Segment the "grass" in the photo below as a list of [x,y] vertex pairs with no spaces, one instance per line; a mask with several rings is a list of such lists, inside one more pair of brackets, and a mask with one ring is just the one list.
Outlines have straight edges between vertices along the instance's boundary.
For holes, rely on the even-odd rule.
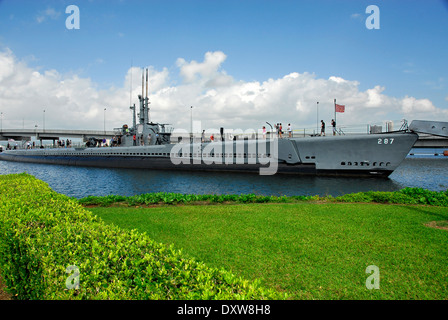
[[[156,241],[174,245],[188,255],[213,267],[224,268],[247,279],[260,279],[263,285],[288,293],[292,299],[448,299],[448,231],[430,226],[445,226],[448,215],[446,207],[325,202],[321,203],[301,202],[293,203],[194,205],[161,205],[151,208],[122,206],[92,207],[91,211],[107,222],[125,228],[145,232]],[[371,275],[366,273],[366,268],[370,265],[378,266],[380,274],[380,289],[367,290],[366,279]]]
[[25,173],[12,175],[0,175],[0,266],[2,279],[6,286],[6,291],[21,300],[95,300],[99,299],[154,300],[204,300],[213,299],[228,300],[251,299],[259,300],[268,299],[283,299],[287,296],[270,288],[261,287],[258,281],[249,281],[220,268],[211,268],[203,263],[187,257],[173,247],[155,241],[146,234],[109,225],[83,207],[75,200],[51,190],[48,184]]

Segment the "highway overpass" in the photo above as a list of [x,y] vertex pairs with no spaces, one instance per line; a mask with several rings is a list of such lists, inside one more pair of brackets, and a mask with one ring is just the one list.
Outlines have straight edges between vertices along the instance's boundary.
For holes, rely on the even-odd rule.
[[50,140],[54,141],[63,139],[68,138],[79,138],[83,140],[83,141],[87,141],[90,137],[110,139],[118,133],[118,131],[90,130],[63,130],[57,129],[55,130],[39,129],[2,129],[0,132],[0,141],[3,141],[12,139],[16,141],[30,141],[32,137],[36,140]]

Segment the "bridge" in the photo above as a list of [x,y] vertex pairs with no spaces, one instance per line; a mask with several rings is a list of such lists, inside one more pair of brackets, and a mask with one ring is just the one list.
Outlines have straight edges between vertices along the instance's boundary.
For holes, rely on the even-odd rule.
[[33,136],[37,140],[52,140],[53,142],[62,138],[79,138],[85,141],[90,137],[110,139],[117,134],[117,131],[91,130],[55,130],[39,129],[2,129],[0,132],[0,141],[8,140],[12,139],[16,141],[30,141]]

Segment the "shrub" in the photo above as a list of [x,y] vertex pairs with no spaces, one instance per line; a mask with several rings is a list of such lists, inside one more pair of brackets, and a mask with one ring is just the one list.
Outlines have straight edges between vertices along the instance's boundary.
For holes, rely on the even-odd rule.
[[427,190],[420,188],[404,188],[399,191],[391,192],[372,191],[349,194],[334,198],[335,201],[348,202],[371,202],[382,203],[405,204],[424,204],[438,206],[448,206],[448,191],[439,191],[439,192]]
[[448,206],[448,190],[439,192],[426,190],[421,188],[405,188],[399,191],[391,192],[371,191],[348,194],[336,197],[330,196],[320,197],[319,195],[311,196],[264,196],[252,194],[230,195],[205,195],[166,193],[151,193],[128,197],[120,196],[115,196],[97,197],[91,196],[78,200],[82,205],[95,205],[106,206],[116,202],[125,202],[131,206],[147,204],[167,204],[190,203],[198,201],[206,201],[210,203],[221,203],[225,202],[244,203],[284,203],[302,201],[319,201],[321,200],[333,202],[362,202],[367,203],[371,202],[380,203],[409,204],[425,204],[439,206]]
[[439,206],[448,206],[448,190],[439,192],[427,190],[422,188],[405,188],[400,190],[402,194],[406,195],[414,200],[419,203],[423,204],[427,204]]
[[[193,259],[184,257],[182,252],[154,241],[145,234],[120,229],[114,226],[107,225],[80,205],[76,200],[57,193],[50,189],[47,184],[26,174],[0,176],[0,270],[10,293],[17,294],[19,299],[277,299],[285,297],[272,290],[262,288],[258,282],[249,282],[226,271],[208,267],[204,264]],[[76,266],[79,270],[79,288],[68,289],[66,282],[71,275],[65,271],[68,266]],[[180,201],[175,195],[159,194],[155,196],[131,197],[132,201]],[[102,204],[112,201],[125,201],[123,197],[112,197],[100,198],[89,197],[84,203],[98,201]]]

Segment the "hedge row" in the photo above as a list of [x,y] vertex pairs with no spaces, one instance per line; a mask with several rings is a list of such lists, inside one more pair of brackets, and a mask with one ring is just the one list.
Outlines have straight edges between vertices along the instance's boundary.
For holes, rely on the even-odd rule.
[[448,207],[448,190],[444,191],[432,191],[421,188],[405,188],[398,191],[392,192],[388,192],[372,191],[349,194],[335,198],[335,201],[344,202],[372,202],[379,203],[402,204],[418,204]]
[[[9,292],[21,299],[281,299],[286,297],[270,289],[262,288],[259,283],[245,280],[226,271],[208,267],[202,263],[186,257],[179,251],[154,241],[145,234],[121,229],[108,225],[85,209],[75,200],[55,192],[45,183],[26,174],[0,176],[0,269]],[[79,278],[76,277],[75,270],[79,270]]]
[[131,196],[110,195],[106,196],[89,196],[78,200],[81,205],[94,205],[107,206],[116,203],[123,203],[130,206],[141,205],[164,204],[184,204],[198,202],[221,203],[227,202],[244,203],[278,203],[295,201],[300,200],[304,201],[309,200],[318,200],[319,196],[264,196],[252,194],[230,195],[221,195],[207,194],[203,195],[191,194],[185,194],[160,192],[158,193],[150,193]]
[[319,201],[350,202],[365,202],[403,204],[423,204],[439,206],[448,206],[448,191],[432,191],[420,188],[405,188],[398,191],[390,192],[372,191],[349,194],[337,197],[327,196],[322,197],[318,196],[265,196],[252,194],[232,195],[200,195],[190,194],[166,193],[162,192],[158,193],[151,193],[132,196],[109,195],[107,196],[89,196],[78,200],[81,205],[92,205],[107,206],[116,203],[123,203],[130,206],[158,204],[172,204],[201,202],[218,203],[228,202],[235,203],[281,203],[303,201]]

